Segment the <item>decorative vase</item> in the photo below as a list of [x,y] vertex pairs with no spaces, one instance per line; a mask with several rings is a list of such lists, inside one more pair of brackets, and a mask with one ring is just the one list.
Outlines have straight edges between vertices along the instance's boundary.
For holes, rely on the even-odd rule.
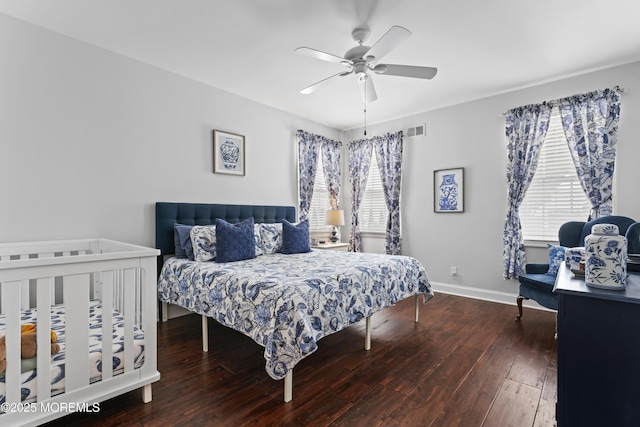
[[439,204],[440,210],[447,211],[445,210],[450,210],[454,211],[458,209],[458,183],[455,182],[455,174],[446,174],[442,176],[442,182],[440,185],[440,191]]
[[220,145],[220,152],[223,165],[225,169],[231,170],[236,169],[238,164],[239,158],[240,148],[230,139],[226,139],[225,142]]
[[597,224],[592,227],[591,234],[585,238],[585,281],[588,286],[604,289],[610,289],[621,290],[625,289],[627,274],[627,239],[623,236],[619,235],[619,230],[617,226],[613,224]]

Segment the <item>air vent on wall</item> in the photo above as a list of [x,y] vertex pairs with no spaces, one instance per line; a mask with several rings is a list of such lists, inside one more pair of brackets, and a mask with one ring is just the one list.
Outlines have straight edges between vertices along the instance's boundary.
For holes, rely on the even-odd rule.
[[426,132],[426,125],[424,124],[419,124],[421,125],[416,125],[412,127],[408,128],[406,135],[407,137],[411,137],[424,136]]

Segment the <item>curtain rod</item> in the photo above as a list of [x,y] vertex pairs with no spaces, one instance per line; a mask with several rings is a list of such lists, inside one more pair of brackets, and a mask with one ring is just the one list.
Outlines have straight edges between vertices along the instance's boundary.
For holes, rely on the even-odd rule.
[[[564,99],[569,98],[577,95],[573,95],[568,97],[553,99],[554,100],[544,101],[545,102],[553,105],[558,103]],[[617,85],[610,89],[613,90],[620,94],[624,94],[626,90],[619,86]],[[508,112],[504,112],[499,116],[506,116]],[[519,107],[514,107],[517,108]]]

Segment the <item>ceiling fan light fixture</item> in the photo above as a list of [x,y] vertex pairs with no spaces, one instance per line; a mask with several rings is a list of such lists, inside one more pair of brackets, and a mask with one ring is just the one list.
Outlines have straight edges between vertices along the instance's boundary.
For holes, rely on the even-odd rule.
[[358,77],[364,74],[366,74],[368,68],[365,62],[356,62],[353,67],[353,71]]

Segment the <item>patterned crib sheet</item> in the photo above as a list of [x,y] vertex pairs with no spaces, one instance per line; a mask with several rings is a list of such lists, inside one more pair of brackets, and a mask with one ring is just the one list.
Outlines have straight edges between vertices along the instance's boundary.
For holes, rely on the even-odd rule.
[[319,340],[412,295],[423,294],[426,303],[433,295],[424,267],[412,257],[330,251],[313,251],[308,253],[291,255],[273,254],[260,256],[250,260],[229,263],[197,262],[173,258],[165,262],[158,281],[158,296],[161,301],[181,306],[193,312],[214,318],[220,323],[243,333],[265,348],[266,370],[273,379],[281,379],[302,359],[315,351]]
[[[65,310],[64,305],[58,305],[51,308],[51,329],[57,333],[57,340],[61,348],[60,352],[52,356],[51,373],[51,396],[64,392],[65,386]],[[94,382],[102,379],[102,306],[101,301],[90,301],[89,306],[89,348],[90,382]],[[113,311],[113,376],[124,372],[124,318],[118,311]],[[33,400],[37,395],[37,373],[34,369],[25,371],[21,375],[21,401]],[[139,368],[144,363],[144,334],[140,329],[134,326],[134,368]],[[37,323],[37,310],[29,309],[22,311],[21,324]],[[0,380],[0,404],[5,402],[5,379],[3,374]],[[4,335],[5,323],[5,317],[0,315],[0,333]]]

